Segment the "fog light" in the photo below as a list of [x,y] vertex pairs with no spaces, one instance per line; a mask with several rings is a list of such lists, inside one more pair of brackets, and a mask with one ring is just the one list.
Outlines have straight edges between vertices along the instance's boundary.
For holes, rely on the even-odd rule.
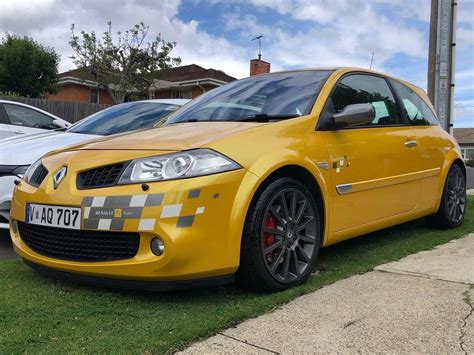
[[155,255],[160,256],[164,253],[165,248],[164,244],[161,239],[160,239],[156,237],[152,239],[151,242],[150,246],[151,250]]
[[11,223],[11,228],[14,234],[17,234],[18,228],[17,229],[17,224],[16,220],[13,220]]

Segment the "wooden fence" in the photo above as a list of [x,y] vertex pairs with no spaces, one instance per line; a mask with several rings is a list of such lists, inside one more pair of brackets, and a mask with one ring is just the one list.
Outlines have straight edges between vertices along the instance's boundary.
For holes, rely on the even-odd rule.
[[90,103],[75,102],[50,100],[44,99],[30,98],[18,97],[0,96],[0,100],[8,100],[15,101],[30,105],[51,113],[72,123],[79,121],[79,120],[105,108],[110,105],[105,105]]

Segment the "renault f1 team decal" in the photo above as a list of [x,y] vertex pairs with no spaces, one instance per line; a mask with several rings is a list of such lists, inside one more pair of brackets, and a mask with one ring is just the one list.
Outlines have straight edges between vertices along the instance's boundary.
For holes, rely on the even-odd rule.
[[[144,211],[149,208],[155,209],[152,214],[160,219],[171,218],[177,218],[176,227],[180,228],[192,226],[196,215],[203,214],[205,210],[205,206],[198,206],[193,214],[181,215],[184,204],[168,204],[161,206],[165,195],[161,193],[159,194],[149,194],[114,196],[98,196],[84,197],[82,203],[84,210],[83,228],[88,229],[120,231],[124,229],[127,220],[138,224],[135,229],[139,231],[150,231],[154,229],[157,218],[143,218]],[[188,200],[199,198],[201,191],[200,189],[189,190],[187,197]],[[162,206],[160,214],[155,208]],[[214,194],[212,198],[218,198],[219,194]]]

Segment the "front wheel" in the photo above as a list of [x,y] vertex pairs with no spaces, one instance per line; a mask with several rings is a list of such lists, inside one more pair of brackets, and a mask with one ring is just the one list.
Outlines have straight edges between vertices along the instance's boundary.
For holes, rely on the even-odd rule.
[[462,169],[458,164],[454,164],[449,171],[445,184],[439,208],[436,214],[428,217],[429,224],[435,227],[445,229],[454,228],[462,224],[465,216],[466,206],[466,177]]
[[279,291],[303,283],[309,277],[315,266],[319,249],[321,234],[321,223],[318,207],[310,191],[300,181],[290,178],[281,178],[267,185],[249,211],[245,223],[242,243],[240,268],[237,273],[237,281],[246,288],[261,291]]

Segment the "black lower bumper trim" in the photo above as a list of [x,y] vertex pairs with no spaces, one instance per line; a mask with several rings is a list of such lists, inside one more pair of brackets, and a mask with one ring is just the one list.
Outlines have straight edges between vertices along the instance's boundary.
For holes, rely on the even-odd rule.
[[234,274],[200,279],[179,281],[148,281],[124,279],[119,279],[86,275],[66,272],[40,265],[23,258],[25,264],[44,275],[57,279],[66,281],[75,282],[88,285],[110,288],[148,291],[163,292],[189,289],[196,288],[216,286],[229,284],[234,282]]

